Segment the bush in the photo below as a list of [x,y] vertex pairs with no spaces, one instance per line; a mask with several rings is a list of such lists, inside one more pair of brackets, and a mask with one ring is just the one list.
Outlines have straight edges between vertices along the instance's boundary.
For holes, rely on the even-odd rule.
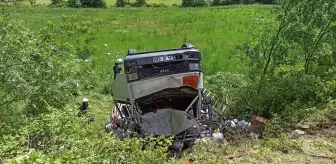
[[255,2],[254,0],[232,0],[232,3],[235,4],[251,4]]
[[215,6],[224,5],[228,5],[233,3],[232,0],[213,0],[212,5]]
[[134,2],[129,1],[131,0],[116,0],[115,6],[118,7],[123,7],[127,6],[136,7],[141,7],[145,6],[150,7],[152,6],[145,1],[147,0],[137,0]]
[[50,6],[57,7],[66,7],[66,1],[64,0],[51,0],[51,2]]
[[106,3],[105,0],[80,0],[82,6],[88,7],[99,8],[104,8],[106,7]]
[[156,3],[152,3],[154,4],[146,4],[146,7],[158,7],[156,8],[164,7],[168,7],[168,5],[161,3],[156,4],[158,3]]
[[[223,99],[228,106],[233,108],[231,112],[230,110],[230,115],[244,117],[244,113],[239,112],[235,112],[237,107],[238,108],[243,108],[240,106],[236,106],[236,101],[245,96],[245,95],[244,91],[247,86],[249,86],[249,81],[248,83],[247,78],[240,74],[233,74],[227,73],[219,72],[215,74],[207,77],[204,83],[207,89],[208,89],[218,96]],[[246,114],[245,117],[249,117]],[[224,112],[222,111],[217,111],[220,112]]]
[[30,5],[35,5],[36,4],[36,0],[29,0]]
[[278,0],[255,0],[255,2],[265,4],[274,4],[278,3]]
[[81,7],[81,3],[80,0],[68,0],[68,5],[66,6],[70,7],[77,8]]
[[125,7],[126,5],[130,5],[131,4],[129,0],[116,0],[115,6],[118,7]]
[[[133,139],[127,138],[122,141],[101,129],[101,124],[95,122],[88,124],[85,117],[80,118],[76,117],[78,111],[73,109],[67,109],[61,110],[51,108],[49,113],[41,115],[33,119],[27,120],[26,126],[18,127],[16,135],[14,136],[7,135],[0,138],[3,141],[0,145],[0,158],[6,160],[5,163],[21,163],[25,162],[32,163],[58,163],[62,161],[81,163],[85,162],[112,161],[118,163],[128,163],[132,162],[145,163],[163,163],[167,157],[165,152],[167,148],[167,143],[171,143],[169,139],[163,140],[166,142],[160,142],[158,147],[154,148],[154,144],[161,138],[150,138],[150,142],[144,151],[140,150],[145,140],[139,139]],[[27,161],[25,161],[25,155],[24,151],[27,147],[27,141],[29,143],[27,157]],[[29,133],[28,141],[26,137]]]
[[136,0],[132,5],[132,6],[137,7],[145,6],[147,4],[146,0]]
[[182,0],[182,7],[198,7],[209,6],[211,3],[211,1],[207,0]]

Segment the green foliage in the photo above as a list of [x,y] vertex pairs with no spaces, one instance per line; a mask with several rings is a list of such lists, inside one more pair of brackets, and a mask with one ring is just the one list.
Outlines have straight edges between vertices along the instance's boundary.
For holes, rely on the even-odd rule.
[[288,151],[293,150],[297,152],[298,153],[303,153],[302,146],[302,144],[298,141],[291,140],[289,137],[284,134],[280,134],[277,139],[273,138],[266,139],[262,141],[261,145],[264,147],[268,148],[274,151]]
[[[67,56],[63,56],[68,52],[60,45],[53,45],[48,43],[44,40],[40,40],[40,38],[35,38],[25,29],[21,25],[17,25],[6,16],[2,14],[1,21],[1,38],[4,38],[0,43],[0,45],[5,48],[1,51],[1,71],[4,72],[0,75],[2,80],[2,85],[0,89],[3,92],[0,105],[3,107],[21,101],[25,101],[29,104],[27,108],[28,111],[42,110],[47,105],[55,106],[59,107],[67,103],[67,100],[69,91],[65,90],[59,85],[69,73],[64,67],[67,62]],[[55,48],[60,48],[55,52],[58,54],[52,54],[52,45]]]
[[274,115],[267,123],[264,130],[263,137],[268,138],[277,138],[283,135],[284,130],[283,125],[284,120],[281,119],[283,118],[276,115]]
[[201,7],[208,6],[212,3],[208,0],[182,0],[182,6],[185,7]]
[[212,5],[214,6],[227,5],[232,4],[232,0],[213,0]]
[[212,6],[232,5],[233,4],[249,4],[258,3],[269,4],[273,4],[277,3],[277,0],[210,0],[206,1],[192,0],[182,0],[182,6],[187,7],[207,6],[211,5]]
[[[140,148],[145,140],[133,139],[118,140],[104,131],[103,126],[110,107],[110,96],[107,102],[102,102],[103,95],[99,95],[94,89],[102,89],[100,84],[109,84],[107,75],[111,73],[111,61],[122,56],[124,50],[131,47],[139,49],[157,49],[178,44],[190,40],[203,52],[203,64],[206,87],[225,99],[232,115],[247,118],[253,113],[272,117],[266,128],[266,139],[261,141],[261,147],[258,143],[250,144],[240,141],[241,145],[202,143],[196,147],[194,152],[185,156],[201,161],[205,159],[209,163],[221,163],[228,162],[222,157],[253,149],[280,151],[291,149],[301,153],[302,146],[299,142],[290,140],[282,134],[283,130],[309,115],[309,121],[324,123],[335,119],[335,104],[333,100],[336,95],[335,52],[334,48],[335,38],[333,34],[334,22],[328,27],[315,48],[309,46],[318,35],[328,24],[328,17],[322,17],[321,24],[309,22],[305,15],[297,14],[304,3],[296,3],[292,7],[283,2],[279,7],[277,20],[264,16],[265,7],[254,6],[249,8],[245,6],[234,7],[229,7],[222,9],[191,9],[145,10],[141,9],[127,10],[127,18],[124,10],[81,10],[32,8],[28,10],[21,8],[11,8],[18,14],[11,16],[25,19],[25,26],[2,15],[0,21],[0,44],[2,48],[0,52],[0,79],[3,80],[0,89],[2,108],[0,115],[0,159],[5,159],[7,164],[15,161],[19,163],[59,163],[64,162],[79,163],[104,161],[114,163],[164,163],[167,158],[165,153],[167,141],[153,139],[148,148],[142,152]],[[73,81],[79,81],[79,91],[88,91],[96,100],[92,102],[98,109],[88,114],[96,117],[97,122],[87,124],[87,118],[76,118],[77,107],[71,94],[74,90],[71,85]],[[45,26],[43,17],[54,19],[58,18],[53,15],[72,13],[80,15],[82,20],[86,20],[98,17],[107,20],[101,31],[95,32],[93,25],[102,25],[99,21],[78,21],[73,17],[62,17],[59,23],[50,23]],[[252,27],[256,33],[251,34],[250,39],[241,49],[244,54],[241,58],[232,57],[230,53],[235,44],[243,41],[251,22],[260,22]],[[322,14],[329,17],[334,10],[316,5],[318,9],[308,18],[320,18]],[[254,158],[272,158],[263,152],[240,160],[255,163]],[[312,58],[308,60],[308,70],[305,66],[304,48],[309,48]],[[335,147],[328,144],[315,142],[315,147],[327,147],[330,151],[335,152]],[[30,32],[24,26],[31,27],[45,27],[40,31]],[[81,7],[80,1],[72,0],[68,3],[72,7]],[[112,45],[106,52],[103,48],[97,49],[107,43]],[[244,15],[257,14],[250,20]],[[162,145],[153,150],[154,142]],[[330,102],[321,108],[317,104]],[[109,87],[102,90],[109,94]],[[305,7],[312,6],[309,1]],[[64,5],[64,0],[58,2]],[[247,68],[244,62],[249,62]],[[248,70],[248,74],[241,74]],[[302,38],[308,37],[305,42]]]
[[105,0],[51,0],[51,4],[49,5],[56,7],[70,7],[77,8],[81,7],[98,8],[106,8],[106,4]]
[[318,110],[317,110],[309,116],[307,120],[310,125],[310,126],[315,127],[319,127],[317,126],[324,127],[325,124],[332,123],[335,121],[336,121],[336,100],[330,100],[329,102],[324,105],[320,107],[316,107],[320,109]]
[[[230,108],[225,110],[230,110],[229,113],[225,113],[240,118],[249,117],[249,114],[245,113],[242,113],[241,110],[237,110],[237,108],[242,108],[242,106],[238,106],[241,104],[236,104],[238,99],[242,99],[240,98],[247,96],[244,92],[249,85],[249,83],[248,78],[241,74],[235,74],[219,72],[215,74],[210,76],[207,76],[204,85],[210,90],[225,101],[225,102],[228,106]],[[220,111],[223,112],[229,112],[227,111]],[[249,107],[245,107],[244,109],[248,108]]]
[[67,2],[68,4],[67,5],[68,7],[77,8],[81,7],[82,4],[81,4],[80,0],[68,0]]
[[284,33],[284,37],[295,45],[295,48],[299,50],[304,61],[304,65],[305,73],[315,72],[319,74],[328,70],[328,69],[335,64],[330,59],[333,51],[332,46],[335,42],[336,14],[336,1],[323,0],[313,1],[307,0],[301,1],[292,1],[291,6],[293,9],[298,8],[297,10],[293,10],[292,12],[288,12],[287,17],[291,18],[286,26]]
[[[167,7],[169,6],[163,3],[147,3],[146,6],[149,7],[153,7],[160,8],[158,7],[162,8]],[[174,4],[170,6],[178,7],[178,5]]]
[[[88,124],[87,122],[87,118],[76,118],[77,111],[69,108],[61,110],[49,108],[50,112],[41,115],[33,119],[28,120],[26,125],[17,129],[18,132],[24,132],[22,133],[17,133],[16,137],[4,136],[2,139],[7,142],[0,144],[0,158],[8,160],[8,162],[22,162],[26,158],[28,163],[39,161],[43,163],[50,162],[52,163],[65,161],[70,162],[89,162],[108,161],[120,163],[128,162],[153,163],[162,163],[166,158],[165,152],[167,148],[167,143],[171,140],[160,138],[150,138],[150,143],[144,151],[140,150],[144,141],[143,139],[126,139],[122,141],[105,132],[100,124],[95,122]],[[24,149],[27,149],[27,157],[25,157]],[[153,149],[155,145],[156,149]]]
[[[96,86],[95,72],[90,75],[88,71],[93,71],[94,66],[84,60],[90,59],[94,50],[89,44],[95,40],[92,25],[99,25],[99,22],[83,21],[77,22],[74,17],[62,17],[60,24],[50,23],[37,33],[31,33],[19,24],[3,14],[0,20],[2,41],[0,45],[5,48],[1,53],[1,78],[3,82],[1,89],[1,105],[6,110],[1,110],[0,121],[0,141],[0,158],[6,162],[29,163],[66,162],[90,161],[94,162],[101,161],[137,162],[144,163],[163,163],[166,158],[165,152],[170,139],[152,139],[146,150],[140,150],[144,140],[134,139],[118,140],[105,132],[100,121],[88,124],[88,117],[76,118],[77,110],[75,106],[67,106],[72,99],[72,89],[68,82],[75,79],[79,82],[82,91],[89,84]],[[94,114],[89,111],[88,116]],[[93,79],[87,78],[88,74]],[[21,99],[25,101],[19,103]]]
[[[92,22],[76,22],[70,17],[62,17],[62,21],[58,24],[49,23],[47,26],[37,33],[32,33],[26,29],[19,23],[10,19],[6,14],[2,14],[0,18],[1,33],[0,37],[3,38],[0,42],[0,46],[2,47],[0,59],[1,59],[0,66],[1,71],[0,75],[2,82],[0,89],[1,98],[0,105],[3,109],[0,116],[1,124],[5,125],[0,130],[0,135],[7,135],[19,133],[14,128],[26,123],[26,118],[33,118],[44,113],[49,112],[48,108],[54,108],[63,109],[72,99],[73,94],[76,90],[70,82],[76,79],[84,88],[86,83],[92,84],[97,79],[89,79],[85,77],[89,72],[83,72],[83,68],[91,72],[93,68],[91,64],[73,60],[81,56],[82,49],[92,53],[93,49],[88,44],[93,41],[91,28]],[[76,43],[76,46],[71,45],[71,42]]]
[[136,7],[141,7],[145,6],[150,7],[153,5],[151,4],[149,4],[145,1],[147,0],[137,0],[133,1],[127,0],[116,0],[115,5],[117,7],[123,7],[127,6]]
[[36,0],[29,0],[30,5],[35,5],[36,4]]
[[146,0],[136,0],[133,6],[138,7],[145,6],[147,4]]
[[51,0],[51,2],[50,6],[57,7],[66,7],[66,0]]
[[131,4],[129,0],[116,0],[115,5],[117,7],[125,7],[126,5],[130,5]]
[[105,0],[80,0],[81,6],[85,7],[100,8],[104,8],[106,7],[106,3]]
[[[333,15],[335,10],[335,2],[327,1],[321,1],[321,5],[315,6],[312,4],[299,1],[287,1],[285,0],[280,2],[280,6],[273,9],[277,14],[276,19],[254,18],[258,20],[251,33],[248,42],[240,47],[243,53],[243,58],[248,56],[251,69],[249,73],[250,81],[254,81],[248,85],[245,89],[240,91],[242,96],[235,101],[240,106],[235,106],[234,110],[238,112],[251,114],[252,113],[264,116],[268,118],[278,116],[280,120],[281,126],[286,127],[307,117],[312,111],[306,111],[306,109],[334,98],[335,91],[331,77],[334,77],[333,71],[335,66],[331,64],[332,58],[331,40],[335,40],[335,36],[330,31],[333,24],[328,24],[334,21]],[[307,12],[310,8],[314,12]]]
[[274,4],[278,3],[279,0],[255,0],[253,1],[257,3],[268,4]]
[[[12,15],[14,19],[25,20],[23,24],[34,31],[46,25],[45,19],[55,22],[59,21],[58,17],[53,16],[65,14],[70,15],[74,15],[80,20],[93,20],[97,18],[101,19],[104,23],[95,34],[97,38],[92,44],[97,47],[93,55],[94,59],[95,70],[98,75],[99,80],[105,83],[111,74],[113,76],[111,61],[124,55],[126,50],[130,48],[134,48],[138,51],[164,49],[168,47],[178,47],[183,43],[189,40],[203,52],[202,68],[206,76],[213,74],[219,71],[225,71],[235,73],[244,73],[251,68],[246,67],[245,60],[238,59],[230,53],[235,47],[246,39],[248,30],[254,20],[246,16],[258,9],[257,15],[269,16],[267,14],[270,7],[257,5],[251,6],[232,6],[219,9],[214,13],[212,9],[206,8],[199,9],[193,8],[186,10],[183,8],[162,8],[159,10],[139,8],[128,10],[117,8],[109,10],[63,9],[65,8],[52,9],[40,6],[28,9],[15,7],[7,9],[25,16]],[[109,44],[108,50],[103,44]],[[202,18],[206,15],[210,17],[206,19]],[[35,23],[28,20],[35,20]],[[235,19],[231,15],[236,15]],[[143,35],[148,35],[148,37],[143,37]],[[226,48],[221,47],[226,44]],[[91,76],[86,77],[91,78]]]

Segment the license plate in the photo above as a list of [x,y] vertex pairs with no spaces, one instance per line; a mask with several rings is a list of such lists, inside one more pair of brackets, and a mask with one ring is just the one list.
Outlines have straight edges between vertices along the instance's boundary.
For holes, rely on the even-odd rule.
[[161,56],[153,57],[153,62],[160,62],[174,60],[174,56],[169,55],[167,56]]

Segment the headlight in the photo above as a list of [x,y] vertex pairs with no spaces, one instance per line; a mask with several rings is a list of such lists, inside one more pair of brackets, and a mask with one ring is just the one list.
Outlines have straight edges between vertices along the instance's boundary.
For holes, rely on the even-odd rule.
[[189,66],[189,70],[199,70],[199,64],[197,63],[190,63]]
[[139,78],[137,72],[133,73],[127,74],[127,77],[129,81],[137,80]]

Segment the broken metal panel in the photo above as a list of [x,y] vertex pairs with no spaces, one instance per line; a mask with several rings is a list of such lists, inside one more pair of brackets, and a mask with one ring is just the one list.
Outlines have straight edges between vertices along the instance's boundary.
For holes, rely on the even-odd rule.
[[116,101],[128,101],[132,98],[130,93],[126,77],[126,75],[121,73],[117,75],[115,80],[112,84],[112,91],[113,99]]
[[143,129],[145,131],[148,133],[156,135],[162,135],[167,136],[176,135],[184,131],[193,126],[197,125],[196,121],[192,119],[188,119],[188,118],[184,111],[175,110],[171,108],[164,108],[166,109],[161,109],[159,110],[155,113],[151,112],[141,116],[140,121],[141,119],[140,125]]

